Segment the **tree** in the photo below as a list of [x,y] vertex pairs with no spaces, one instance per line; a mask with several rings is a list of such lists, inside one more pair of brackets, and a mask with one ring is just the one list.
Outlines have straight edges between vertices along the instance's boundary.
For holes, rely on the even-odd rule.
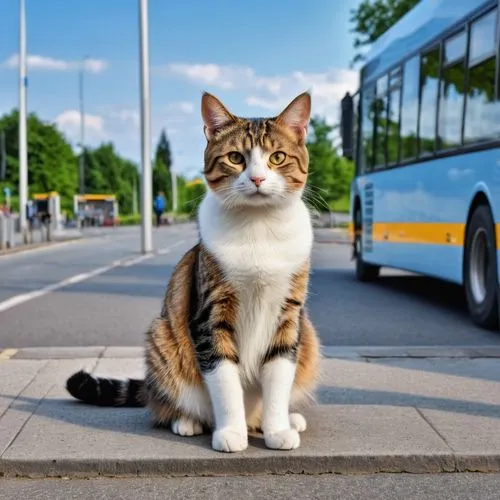
[[[358,49],[371,44],[376,40],[416,5],[418,4],[420,0],[362,0],[358,7],[351,10],[351,15],[350,22],[354,24],[352,31],[357,35],[354,42],[354,47]],[[351,65],[363,60],[363,56],[358,52],[351,63]]]
[[199,206],[206,192],[206,186],[200,177],[196,177],[188,182],[182,177],[182,197],[179,204],[181,211],[194,217],[197,214]]
[[153,197],[158,191],[162,191],[165,193],[167,202],[167,211],[171,211],[173,207],[172,190],[171,165],[172,165],[170,144],[165,131],[162,129],[156,149],[153,167]]
[[353,163],[339,156],[333,145],[331,134],[337,128],[327,124],[325,118],[315,117],[310,120],[311,132],[307,145],[309,156],[309,166],[308,187],[306,197],[317,210],[322,211],[329,210],[329,205],[334,202],[349,194],[350,184],[353,174]]
[[124,214],[128,214],[132,213],[133,205],[133,193],[134,185],[137,187],[139,183],[139,178],[137,166],[133,163],[119,156],[115,150],[113,143],[104,143],[94,150],[86,149],[85,154],[85,180],[86,192],[93,194],[102,194],[106,193],[115,194],[118,199],[120,212]]
[[[78,180],[77,160],[72,148],[63,135],[54,124],[42,122],[35,113],[30,113],[27,120],[28,174],[29,197],[38,192],[56,191],[61,195],[62,208],[71,208],[73,195],[76,191]],[[19,176],[18,152],[19,148],[18,130],[19,112],[15,110],[0,119],[0,129],[4,129],[7,161],[5,184],[9,185],[17,191]]]

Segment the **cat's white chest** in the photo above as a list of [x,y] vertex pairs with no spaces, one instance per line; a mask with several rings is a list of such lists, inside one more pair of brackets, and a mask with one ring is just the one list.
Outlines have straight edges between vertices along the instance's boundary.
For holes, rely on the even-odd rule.
[[262,359],[269,348],[280,318],[282,304],[290,292],[290,279],[299,270],[309,257],[312,244],[312,231],[306,207],[300,202],[282,217],[275,215],[253,220],[237,220],[220,213],[211,213],[209,218],[206,212],[208,207],[202,207],[200,214],[200,223],[203,240],[209,251],[213,253],[222,267],[226,277],[236,289],[239,304],[236,331],[242,382],[248,385],[254,385],[258,379]]

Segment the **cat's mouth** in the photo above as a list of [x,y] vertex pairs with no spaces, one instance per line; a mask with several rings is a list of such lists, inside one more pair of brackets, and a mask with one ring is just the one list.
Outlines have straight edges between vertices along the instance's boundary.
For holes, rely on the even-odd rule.
[[256,189],[256,190],[251,192],[246,195],[251,198],[267,197],[271,196],[271,194],[263,191],[260,189]]

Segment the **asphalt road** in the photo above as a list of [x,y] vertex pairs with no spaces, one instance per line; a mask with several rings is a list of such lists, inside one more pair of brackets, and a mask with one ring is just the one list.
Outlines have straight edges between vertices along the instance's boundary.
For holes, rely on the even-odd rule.
[[[196,240],[197,233],[194,224],[154,229],[154,245],[160,253],[143,261],[140,252],[140,236],[138,228],[123,228],[108,231],[103,235],[45,250],[0,257],[0,348],[36,347],[41,346],[142,345],[144,332],[154,315],[158,313],[167,281],[175,263]],[[355,280],[348,246],[334,243],[331,230],[318,230],[313,255],[313,267],[308,307],[325,345],[350,346],[461,345],[500,345],[500,334],[484,331],[472,325],[468,317],[461,291],[458,287],[421,277],[395,272],[384,272],[378,283],[362,284]]]
[[471,499],[490,500],[497,499],[500,482],[500,474],[462,473],[458,474],[383,474],[354,476],[330,475],[306,475],[186,478],[149,478],[72,480],[58,479],[0,479],[0,500],[18,498],[61,500],[76,498],[108,499],[113,498],[143,500],[163,498],[188,500],[237,498],[241,500],[271,497],[276,500],[295,498],[306,500],[322,500],[328,498],[334,500],[356,500],[362,498],[373,500],[398,500],[402,499],[423,500],[467,500]]

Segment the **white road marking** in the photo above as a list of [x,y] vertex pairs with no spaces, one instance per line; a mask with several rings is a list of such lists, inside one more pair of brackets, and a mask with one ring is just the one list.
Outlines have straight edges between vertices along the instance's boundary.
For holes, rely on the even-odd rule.
[[129,267],[135,264],[139,263],[152,257],[154,255],[152,254],[147,254],[129,260],[121,265],[123,266],[121,267]]
[[170,252],[174,248],[184,243],[186,240],[180,240],[175,243],[158,251],[132,258],[116,260],[109,265],[100,267],[88,272],[75,275],[58,282],[27,293],[18,295],[10,298],[0,303],[0,312],[4,311],[29,301],[40,297],[70,285],[82,282],[96,276],[100,275],[118,267],[129,267],[159,255],[164,255]]
[[184,241],[186,240],[180,240],[175,243],[167,247],[161,249],[157,251],[157,254],[162,255],[164,255],[170,253],[171,250],[180,245],[186,242]]

